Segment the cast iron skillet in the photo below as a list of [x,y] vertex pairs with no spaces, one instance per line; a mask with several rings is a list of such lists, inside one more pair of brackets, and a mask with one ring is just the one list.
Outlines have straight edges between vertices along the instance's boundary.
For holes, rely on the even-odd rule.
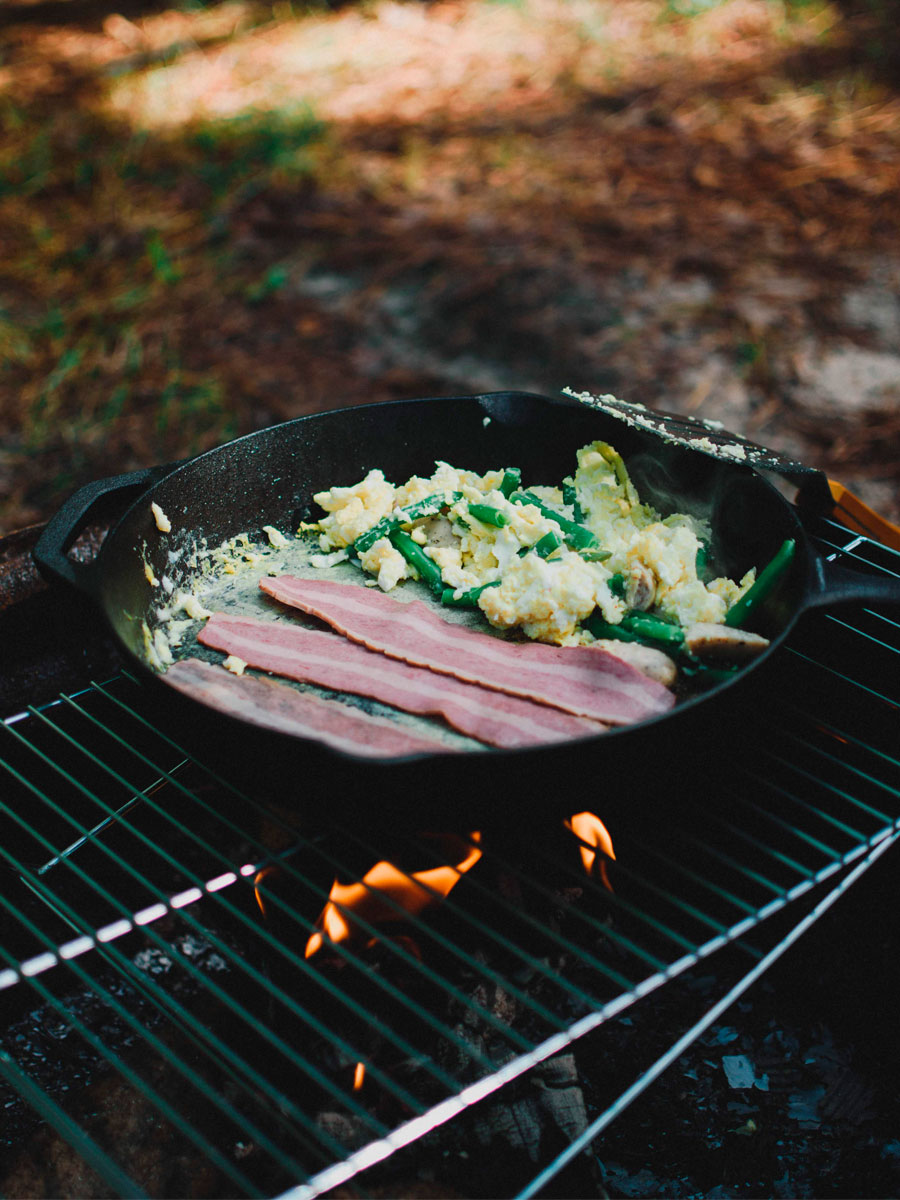
[[[809,542],[794,509],[770,483],[747,466],[719,461],[699,451],[667,443],[574,402],[520,393],[496,393],[479,396],[421,399],[335,410],[302,418],[246,436],[181,464],[101,481],[79,490],[50,522],[34,553],[40,568],[92,596],[132,664],[186,718],[178,725],[193,752],[214,760],[257,789],[283,791],[299,777],[320,779],[329,796],[416,796],[419,804],[460,810],[466,801],[484,805],[515,789],[568,794],[583,785],[586,770],[621,770],[663,759],[676,746],[690,745],[697,719],[706,727],[742,695],[808,608],[845,602],[898,603],[900,581],[838,568],[824,560]],[[337,484],[351,485],[376,466],[393,482],[431,473],[436,459],[478,471],[519,465],[525,483],[557,483],[574,470],[576,449],[600,437],[622,451],[641,496],[662,511],[685,511],[710,518],[713,530],[712,556],[718,572],[739,579],[750,566],[763,566],[788,536],[799,544],[790,576],[766,605],[753,626],[772,640],[771,648],[734,679],[684,701],[663,717],[561,746],[381,760],[362,759],[228,718],[180,695],[150,670],[144,659],[141,623],[157,600],[146,581],[145,561],[160,575],[168,569],[169,539],[158,532],[149,505],[156,500],[176,529],[189,529],[213,545],[244,531],[259,534],[266,523],[287,531],[314,514],[312,493]],[[75,562],[66,554],[99,497],[116,490],[140,493],[89,564]]]

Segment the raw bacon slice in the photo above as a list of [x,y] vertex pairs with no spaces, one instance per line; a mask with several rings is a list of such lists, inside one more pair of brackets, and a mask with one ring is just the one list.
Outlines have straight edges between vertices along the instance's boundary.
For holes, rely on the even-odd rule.
[[166,680],[180,691],[225,713],[264,728],[314,739],[343,752],[370,757],[386,757],[443,751],[448,748],[438,741],[413,734],[399,727],[391,719],[373,716],[344,704],[301,693],[285,684],[250,676],[237,676],[220,667],[192,658],[177,662],[166,672]]
[[509,696],[390,658],[335,634],[289,624],[214,613],[198,637],[202,644],[238,657],[251,666],[281,676],[379,700],[409,713],[439,715],[457,730],[480,741],[499,747],[514,748],[564,740],[604,732],[602,724],[515,696]]
[[618,657],[588,646],[560,648],[538,643],[517,644],[444,621],[420,601],[400,602],[374,589],[329,581],[280,576],[260,580],[260,587],[273,598],[322,619],[349,638],[395,658],[506,693],[521,696],[583,716],[615,724],[629,724],[666,712],[675,703],[672,693]]

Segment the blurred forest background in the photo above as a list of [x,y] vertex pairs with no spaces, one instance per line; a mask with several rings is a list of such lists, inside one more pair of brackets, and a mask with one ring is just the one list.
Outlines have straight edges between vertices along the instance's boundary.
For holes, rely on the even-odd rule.
[[893,520],[900,518],[900,16],[888,0],[367,0],[355,3],[233,0],[3,0],[0,26],[0,533],[45,519],[72,489],[92,478],[184,456],[259,427],[319,409],[403,397],[513,388],[556,394],[567,385],[704,416],[819,465]]

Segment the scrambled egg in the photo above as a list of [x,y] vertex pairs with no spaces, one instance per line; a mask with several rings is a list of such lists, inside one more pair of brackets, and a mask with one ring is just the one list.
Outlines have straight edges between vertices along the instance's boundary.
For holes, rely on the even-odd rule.
[[[755,580],[752,570],[739,583],[725,578],[706,580],[698,570],[710,532],[704,523],[683,513],[664,516],[640,499],[620,455],[609,444],[597,441],[578,450],[576,472],[560,486],[506,484],[507,472],[498,469],[481,475],[440,462],[429,479],[416,476],[395,487],[376,469],[353,487],[333,487],[313,497],[327,514],[317,525],[321,555],[312,561],[323,566],[350,556],[387,592],[403,580],[431,575],[430,583],[448,589],[456,603],[469,594],[491,624],[502,629],[519,629],[528,637],[556,644],[586,644],[594,638],[582,623],[596,611],[610,625],[618,625],[629,610],[645,610],[686,626],[697,622],[721,623],[728,609]],[[402,551],[395,529],[408,536],[428,562]],[[421,516],[415,510],[437,495],[439,504]],[[357,540],[371,532],[378,535],[355,547]]]
[[381,470],[373,469],[361,482],[351,487],[338,487],[317,494],[314,499],[329,514],[319,524],[321,532],[320,543],[323,552],[348,547],[380,519],[390,513],[395,504],[395,487],[386,481]]
[[364,570],[376,575],[379,587],[386,591],[392,588],[401,580],[411,577],[411,570],[405,558],[392,544],[387,536],[375,541],[371,548],[361,553],[359,560]]

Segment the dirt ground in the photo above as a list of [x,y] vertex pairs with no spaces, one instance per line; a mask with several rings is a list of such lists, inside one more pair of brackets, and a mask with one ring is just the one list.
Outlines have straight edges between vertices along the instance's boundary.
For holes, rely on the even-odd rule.
[[0,533],[46,519],[73,488],[95,477],[184,456],[250,430],[319,409],[401,397],[518,388],[557,395],[566,385],[711,418],[823,468],[892,520],[900,520],[900,111],[895,4],[760,0],[387,0],[339,4],[116,0],[7,0],[0,22]]

